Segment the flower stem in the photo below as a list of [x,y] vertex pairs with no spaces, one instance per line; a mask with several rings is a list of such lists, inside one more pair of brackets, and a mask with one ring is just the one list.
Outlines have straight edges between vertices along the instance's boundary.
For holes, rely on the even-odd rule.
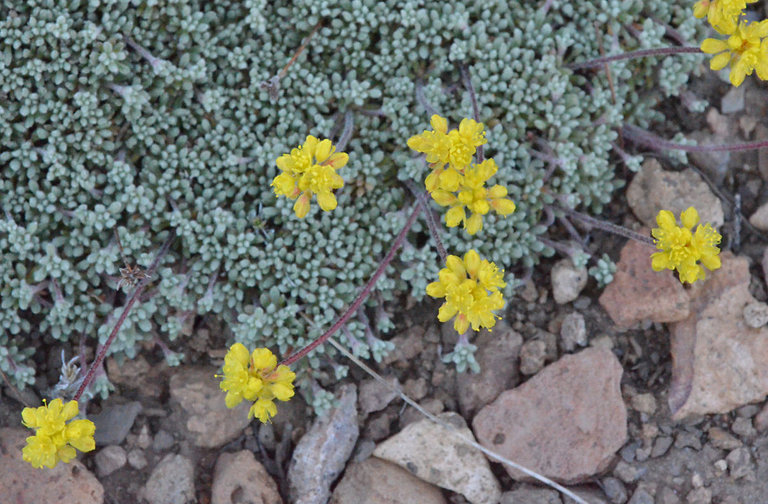
[[687,145],[673,142],[663,139],[652,133],[643,129],[633,125],[625,124],[622,128],[622,133],[624,137],[638,144],[658,150],[680,150],[690,152],[707,152],[740,151],[755,150],[763,148],[768,148],[768,141],[751,142],[735,144],[707,145]]
[[595,218],[583,213],[564,207],[556,207],[570,216],[575,218],[586,224],[614,234],[638,241],[639,242],[655,246],[654,240],[650,237],[636,232],[625,227]]
[[598,67],[604,64],[616,61],[640,58],[650,56],[659,56],[675,54],[690,53],[702,53],[698,47],[684,47],[669,47],[649,49],[638,50],[615,55],[592,59],[587,61],[574,63],[564,66],[572,70]]
[[395,239],[391,247],[382,261],[374,273],[365,285],[361,292],[353,302],[335,323],[324,333],[319,337],[281,362],[280,365],[289,366],[302,358],[326,341],[340,328],[344,325],[347,321],[357,310],[370,293],[378,280],[384,272],[393,259],[397,250],[402,244],[409,230],[415,221],[422,207],[417,204],[414,208],[405,225]]
[[429,204],[426,193],[420,190],[416,184],[409,180],[405,182],[407,186],[417,199],[418,203],[422,206],[429,231],[439,254],[441,259],[441,264],[445,264],[447,257],[447,253],[440,236],[439,228],[429,207]]
[[159,265],[162,259],[168,251],[172,242],[175,238],[175,232],[166,241],[150,266],[146,271],[147,275],[141,281],[137,286],[126,304],[118,320],[106,342],[101,348],[77,391],[73,399],[78,402],[84,392],[93,380],[97,370],[101,365],[109,349],[131,309],[138,299],[144,289],[149,284],[152,275]]
[[[479,112],[479,108],[474,87],[471,80],[471,76],[466,65],[461,65],[460,69],[465,87],[468,91],[473,110],[473,115],[476,122],[480,123]],[[477,154],[477,163],[479,164],[483,162],[484,158],[484,150],[482,145],[478,145],[476,150]]]

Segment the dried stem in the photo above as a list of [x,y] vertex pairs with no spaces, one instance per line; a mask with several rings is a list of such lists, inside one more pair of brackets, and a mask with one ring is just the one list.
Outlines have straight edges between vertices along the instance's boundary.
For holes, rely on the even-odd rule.
[[371,292],[376,283],[393,259],[398,248],[402,245],[409,230],[415,221],[422,207],[420,205],[416,205],[403,228],[397,236],[388,252],[372,276],[354,301],[341,316],[326,332],[309,344],[300,350],[284,360],[279,364],[289,366],[302,358],[326,341],[354,315],[363,302]]
[[702,53],[698,47],[685,47],[671,47],[648,49],[638,50],[610,56],[603,57],[581,62],[565,65],[565,67],[573,70],[598,67],[610,62],[654,56],[660,56],[676,54],[693,53]]
[[639,242],[655,246],[654,240],[650,237],[636,232],[622,226],[598,219],[565,207],[556,207],[570,216],[586,224],[620,236],[635,240]]
[[[106,342],[99,351],[95,359],[89,368],[87,373],[76,393],[73,399],[78,401],[93,379],[97,370],[101,365],[109,349],[131,309],[138,299],[144,289],[150,281],[150,277],[146,277],[139,283],[126,304],[118,320]],[[172,242],[175,238],[175,234],[172,234],[164,244],[147,271],[150,274],[154,272],[169,249]]]
[[[463,79],[464,85],[469,94],[473,110],[473,115],[476,122],[480,123],[479,112],[479,107],[474,88],[472,84],[471,77],[466,65],[461,65],[460,69]],[[479,145],[477,148],[477,163],[479,164],[483,162],[484,158],[484,152],[483,145]]]
[[417,199],[418,203],[422,206],[429,231],[439,254],[441,259],[441,264],[445,264],[447,257],[447,253],[440,236],[439,227],[429,206],[426,193],[422,191],[411,181],[406,181],[407,186]]
[[763,148],[768,148],[768,141],[751,142],[736,144],[706,145],[687,145],[673,142],[663,139],[652,133],[643,129],[633,125],[625,124],[622,128],[622,134],[628,139],[640,145],[658,150],[680,150],[688,152],[709,152],[740,151],[755,150]]

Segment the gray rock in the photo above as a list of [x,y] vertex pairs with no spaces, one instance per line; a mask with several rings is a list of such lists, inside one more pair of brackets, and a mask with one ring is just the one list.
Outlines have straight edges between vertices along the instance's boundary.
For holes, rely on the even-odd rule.
[[520,488],[504,493],[501,497],[500,504],[563,504],[558,492],[552,489],[539,487],[523,484]]
[[754,302],[746,305],[743,310],[744,319],[747,325],[752,328],[758,328],[768,324],[768,305],[761,302]]
[[732,478],[737,479],[743,478],[753,473],[754,466],[753,468],[752,458],[749,449],[746,447],[740,447],[730,452],[726,458],[730,474]]
[[538,372],[544,367],[547,351],[547,347],[545,342],[541,340],[529,340],[523,344],[520,350],[520,372],[525,375],[532,375]]
[[337,406],[324,416],[317,418],[308,431],[300,440],[293,453],[288,473],[289,493],[293,504],[325,504],[330,496],[330,487],[343,470],[353,450],[359,435],[357,412],[357,393],[355,385],[343,385],[339,390]]
[[631,483],[635,481],[642,475],[643,471],[636,466],[621,460],[617,464],[612,473],[617,476],[621,480],[626,483]]
[[128,464],[135,469],[140,470],[146,467],[148,464],[146,456],[143,450],[139,449],[136,449],[129,451],[127,456]]
[[573,301],[578,298],[581,291],[586,285],[588,278],[588,273],[586,268],[577,268],[569,258],[557,261],[551,270],[551,279],[553,294],[556,303],[563,304]]
[[214,472],[211,490],[211,504],[282,504],[277,486],[266,470],[255,458],[253,453],[245,450],[234,453],[222,453],[217,460]]
[[741,446],[742,445],[741,441],[736,438],[723,429],[716,427],[711,427],[708,432],[708,436],[711,444],[718,449],[728,450],[732,450]]
[[699,438],[696,434],[690,432],[684,431],[677,434],[675,442],[675,448],[682,448],[689,447],[699,451],[703,447]]
[[654,458],[659,457],[663,455],[668,451],[671,446],[673,442],[672,438],[667,436],[663,436],[655,439],[653,448],[651,452],[650,456]]
[[627,500],[628,497],[626,489],[623,483],[619,479],[612,477],[607,477],[602,480],[602,486],[606,496],[609,498],[611,503],[618,504],[624,504]]
[[768,202],[758,207],[758,209],[749,217],[749,222],[756,228],[763,231],[768,231]]
[[745,88],[743,85],[738,87],[731,87],[727,93],[721,98],[721,114],[728,114],[743,111],[745,106]]
[[154,437],[152,444],[153,451],[158,452],[162,452],[167,450],[173,446],[175,442],[173,435],[167,431],[160,429]]
[[656,400],[653,394],[649,393],[642,393],[644,394],[639,394],[632,397],[631,402],[632,409],[637,411],[648,415],[652,415],[655,413],[657,406]]
[[628,504],[654,504],[654,500],[652,495],[648,493],[645,489],[640,488],[635,491],[630,500]]
[[399,383],[396,376],[392,376],[384,379],[396,389],[393,389],[374,379],[368,379],[362,382],[359,387],[359,405],[361,413],[365,416],[383,409],[399,394],[395,391],[399,388]]
[[686,495],[686,502],[689,504],[710,504],[712,501],[712,493],[710,489],[703,487],[694,489]]
[[472,433],[461,416],[455,413],[446,413],[438,416],[454,428],[450,429],[426,419],[408,425],[400,432],[377,446],[374,456],[393,462],[422,479],[436,485],[463,494],[471,504],[496,504],[500,498],[501,492],[499,484],[492,472],[485,456],[456,435],[460,434],[469,439],[473,439]]
[[191,504],[196,502],[194,483],[194,466],[188,458],[177,454],[168,454],[161,460],[153,470],[142,491],[142,496],[151,504]]
[[677,493],[674,489],[667,487],[663,487],[657,494],[657,504],[680,504],[681,500]]
[[731,430],[736,434],[744,438],[751,438],[756,435],[756,431],[752,423],[752,419],[740,417],[735,419],[731,425]]
[[126,464],[127,458],[126,452],[121,446],[111,445],[102,449],[95,455],[94,460],[98,477],[104,477],[121,468]]
[[142,409],[141,403],[135,401],[123,404],[113,404],[105,406],[99,414],[90,416],[89,419],[94,422],[96,429],[94,438],[97,445],[119,445],[124,441],[134,422],[137,415]]
[[562,348],[567,352],[572,352],[578,346],[582,347],[587,345],[587,336],[586,325],[584,317],[580,312],[572,312],[565,316],[562,323],[560,332]]

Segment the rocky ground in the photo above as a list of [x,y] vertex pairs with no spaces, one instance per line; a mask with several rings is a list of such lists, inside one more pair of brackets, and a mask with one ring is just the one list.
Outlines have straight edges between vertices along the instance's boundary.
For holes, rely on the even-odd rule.
[[[660,207],[678,212],[692,204],[724,234],[723,268],[689,289],[668,273],[654,273],[649,266],[650,247],[596,230],[579,229],[585,246],[598,257],[605,251],[619,264],[613,283],[602,290],[567,258],[541,265],[508,304],[505,320],[492,332],[476,336],[480,374],[459,374],[439,357],[455,343],[456,333],[434,321],[437,304],[410,306],[395,335],[396,350],[375,369],[452,429],[430,422],[388,388],[354,367],[349,377],[335,387],[338,406],[325,417],[314,418],[299,398],[282,405],[273,424],[247,423],[246,408],[226,409],[214,375],[223,358],[224,330],[204,322],[192,330],[186,344],[187,362],[179,368],[166,367],[158,349],[147,347],[133,362],[107,362],[107,374],[118,389],[105,401],[93,401],[87,414],[97,425],[97,450],[50,471],[33,469],[19,459],[26,432],[20,425],[21,403],[39,404],[38,392],[3,389],[0,407],[0,501],[12,503],[281,503],[382,503],[563,504],[573,501],[485,457],[454,435],[461,432],[505,457],[563,483],[590,503],[645,504],[768,503],[768,404],[768,295],[768,152],[691,154],[689,169],[675,170],[663,153],[646,152],[648,160],[638,174],[627,173],[627,189],[619,192],[604,218],[646,233]],[[702,144],[768,140],[768,91],[753,80],[734,90],[707,71],[684,97],[667,103],[672,123],[662,136],[681,129]],[[58,350],[50,349],[50,369],[41,374],[38,391],[56,381],[59,371]],[[704,113],[692,113],[685,107],[699,99],[711,104]],[[563,230],[552,228],[553,238],[566,237]]]

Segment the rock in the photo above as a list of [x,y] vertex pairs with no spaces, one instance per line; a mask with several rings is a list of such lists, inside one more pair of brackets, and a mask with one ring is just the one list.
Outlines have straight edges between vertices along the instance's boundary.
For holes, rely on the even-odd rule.
[[632,483],[636,481],[642,475],[643,471],[637,467],[622,460],[617,463],[613,471],[613,472],[619,479],[626,483]]
[[[763,253],[763,255],[761,261],[761,266],[763,273],[764,278],[768,279],[768,247],[766,247]],[[761,149],[767,151],[768,151],[768,149]]]
[[144,397],[159,397],[163,392],[163,388],[166,381],[165,376],[169,369],[168,365],[163,361],[157,364],[150,364],[143,356],[139,355],[133,359],[127,359],[120,363],[112,357],[106,358],[106,368],[108,377],[111,382],[116,385],[121,385],[136,390]]
[[[768,181],[768,149],[758,149],[758,169],[761,176],[764,181]],[[759,122],[755,130],[755,136],[754,141],[761,141],[768,140],[768,128]]]
[[129,465],[135,469],[140,470],[146,467],[148,464],[146,456],[143,450],[139,449],[135,449],[128,452],[127,459]]
[[768,428],[768,403],[766,403],[760,411],[755,417],[754,422],[754,426],[758,432],[765,432]]
[[556,262],[551,271],[551,280],[554,300],[559,304],[564,304],[577,299],[581,291],[586,285],[588,278],[588,273],[586,267],[577,268],[569,258],[565,258]]
[[403,386],[403,391],[407,396],[416,401],[423,399],[429,391],[429,383],[425,378],[421,377],[416,379],[408,378]]
[[75,459],[66,464],[61,462],[53,469],[36,469],[22,459],[22,450],[26,443],[26,437],[31,435],[31,430],[19,428],[0,428],[0,501],[11,504],[22,503],[89,504],[102,504],[104,500],[104,489],[96,478],[82,463]]
[[642,393],[644,394],[639,394],[632,397],[631,402],[632,409],[645,414],[652,415],[655,413],[657,406],[655,397],[650,393]]
[[167,450],[172,447],[175,442],[175,440],[172,434],[165,430],[161,429],[157,433],[154,437],[152,444],[153,451],[158,452],[163,452]]
[[[504,392],[492,403],[481,410],[473,420],[474,432],[484,446],[528,468],[553,479],[568,483],[582,481],[605,470],[627,437],[627,416],[619,385],[622,372],[621,365],[611,351],[597,348],[589,348],[573,355],[566,355],[517,388]],[[514,479],[523,479],[524,475],[511,468],[505,468]]]
[[742,442],[724,430],[718,427],[711,427],[708,432],[708,436],[711,444],[718,449],[728,450],[732,450],[741,446]]
[[543,368],[546,359],[547,347],[545,342],[541,340],[529,340],[522,345],[520,351],[520,372],[525,375],[533,375]]
[[768,231],[768,202],[762,205],[750,216],[749,221],[754,227],[762,231]]
[[136,441],[137,446],[143,449],[146,449],[150,447],[152,443],[152,437],[150,433],[148,425],[146,424],[142,426]]
[[362,382],[359,387],[359,404],[361,412],[364,416],[383,409],[396,397],[398,397],[396,390],[401,387],[396,376],[392,376],[385,379],[395,390],[372,378]]
[[602,487],[605,493],[606,497],[608,497],[613,504],[624,504],[627,500],[628,497],[626,489],[623,483],[618,478],[608,477],[602,480]]
[[481,369],[479,373],[461,373],[457,375],[458,399],[461,413],[466,418],[471,418],[478,410],[494,400],[503,391],[515,385],[518,380],[518,356],[523,341],[522,336],[512,329],[504,321],[498,321],[492,332],[484,329],[478,334],[475,343],[478,348],[475,357]]
[[567,352],[571,352],[575,350],[577,346],[582,347],[587,345],[587,336],[586,325],[584,317],[581,313],[573,312],[566,315],[563,320],[560,331],[562,349]]
[[749,292],[750,276],[748,260],[723,251],[721,269],[707,274],[706,280],[693,285],[689,292],[691,303],[691,315],[685,320],[671,325],[672,378],[668,400],[673,420],[677,421],[693,414],[725,413],[745,404],[761,401],[768,393],[768,368],[764,364],[768,359],[768,328],[753,329],[746,326],[743,315],[744,306],[756,301]]
[[386,355],[382,360],[382,365],[391,365],[397,363],[402,363],[405,367],[422,352],[424,348],[425,328],[422,326],[413,326],[404,331],[404,334],[395,336],[391,341],[394,345],[393,350]]
[[522,486],[514,490],[504,493],[501,498],[500,504],[563,504],[558,492],[552,489],[532,486],[524,483]]
[[215,467],[211,492],[211,504],[282,504],[282,500],[279,494],[277,486],[265,469],[255,458],[253,453],[247,450],[243,450],[235,453],[223,453],[218,457]]
[[457,436],[457,433],[473,440],[472,433],[461,416],[455,413],[446,413],[438,416],[454,428],[450,430],[427,419],[410,424],[399,433],[378,445],[374,452],[374,456],[393,462],[421,479],[461,494],[472,504],[496,504],[501,496],[500,485],[493,475],[488,462],[484,455]]
[[710,504],[712,500],[712,492],[707,488],[701,487],[693,490],[687,494],[686,499],[687,504]]
[[655,439],[652,451],[651,452],[650,457],[654,458],[662,456],[667,452],[673,443],[673,439],[667,436],[663,436]]
[[194,482],[194,466],[188,458],[177,454],[167,454],[152,471],[142,491],[142,496],[151,504],[190,504],[196,502]]
[[196,367],[182,367],[170,378],[170,392],[172,400],[181,405],[182,421],[186,428],[185,434],[195,446],[207,448],[219,447],[235,439],[249,424],[248,411],[250,404],[247,400],[229,410],[225,404],[225,394],[219,387],[219,380],[214,377],[216,369]]
[[751,328],[758,328],[768,324],[768,305],[760,302],[754,302],[746,305],[743,310],[744,319],[747,325]]
[[[679,218],[680,213],[691,205],[698,210],[702,223],[710,222],[715,228],[720,228],[724,221],[724,214],[721,202],[698,173],[691,169],[687,169],[679,172],[664,171],[656,159],[649,159],[643,163],[641,170],[634,177],[627,190],[627,199],[630,207],[637,218],[646,226],[650,228],[657,227],[656,218],[659,211],[663,209],[672,211]],[[711,157],[711,153],[705,153]]]
[[614,279],[604,290],[598,301],[618,327],[624,329],[629,328],[645,320],[668,323],[686,319],[690,313],[688,293],[673,272],[667,270],[658,272],[652,270],[650,256],[656,249],[649,245],[629,239],[621,252]]
[[688,447],[698,451],[702,450],[702,445],[698,435],[691,432],[682,431],[677,434],[674,446],[679,449]]
[[394,464],[375,457],[371,457],[361,462],[351,464],[347,469],[343,477],[334,490],[330,504],[443,504],[447,503],[440,489],[414,476],[409,472]]
[[727,93],[721,98],[721,114],[729,114],[743,111],[745,104],[745,88],[740,86],[741,87],[731,87]]
[[728,465],[731,477],[735,479],[739,479],[749,475],[753,472],[754,467],[753,466],[752,459],[749,448],[745,447],[740,447],[730,452],[726,458]]
[[667,487],[663,487],[657,495],[657,504],[678,504],[681,502],[679,497],[674,489]]
[[739,417],[734,420],[731,426],[731,430],[736,434],[744,438],[751,438],[756,435],[756,431],[753,426],[750,418]]
[[94,422],[96,429],[94,436],[97,445],[105,446],[108,445],[119,445],[124,441],[134,422],[137,415],[142,409],[141,403],[135,401],[123,404],[112,404],[105,406],[99,414],[89,416],[89,419]]
[[127,455],[125,451],[122,447],[114,445],[110,445],[98,451],[94,458],[97,473],[99,477],[104,477],[121,468],[127,463]]
[[359,434],[356,404],[357,404],[357,393],[355,385],[342,385],[338,393],[338,404],[329,413],[316,419],[308,431],[300,440],[293,453],[288,474],[289,492],[292,504],[325,504],[330,496],[330,487],[342,471],[353,450]]
[[628,504],[654,504],[654,500],[652,495],[648,493],[645,489],[640,488],[635,491],[630,500]]

